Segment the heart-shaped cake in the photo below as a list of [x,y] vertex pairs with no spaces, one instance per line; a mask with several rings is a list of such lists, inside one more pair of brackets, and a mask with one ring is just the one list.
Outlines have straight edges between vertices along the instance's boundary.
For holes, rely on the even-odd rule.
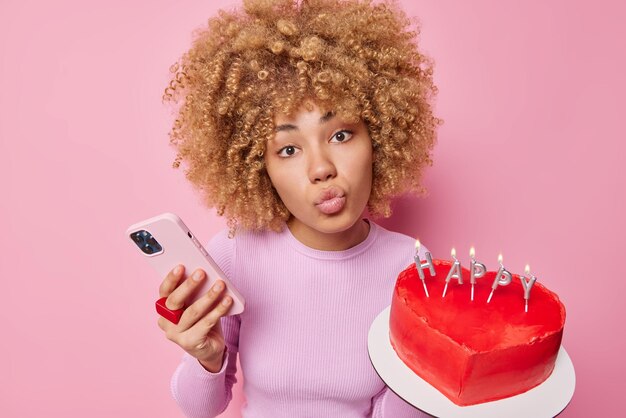
[[425,281],[430,297],[427,297],[415,265],[411,265],[398,275],[393,294],[390,312],[390,341],[399,358],[418,375],[437,389],[457,405],[469,405],[501,399],[522,393],[542,383],[552,373],[561,342],[566,310],[557,295],[538,282],[531,289],[528,312],[524,308],[524,291],[519,275],[512,274],[512,283],[496,288],[491,301],[487,302],[497,272],[488,272],[476,281],[473,302],[471,298],[470,271],[462,267],[463,285],[455,279],[450,281],[445,296],[442,298],[446,278],[452,266],[452,261],[434,259],[435,276],[431,276],[428,268],[424,269]]

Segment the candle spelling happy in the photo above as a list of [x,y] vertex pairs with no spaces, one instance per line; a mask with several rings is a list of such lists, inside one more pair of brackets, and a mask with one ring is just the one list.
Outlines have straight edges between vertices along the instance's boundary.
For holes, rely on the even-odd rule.
[[[525,312],[528,312],[528,304],[530,293],[531,290],[536,280],[536,276],[530,275],[530,278],[527,282],[526,277],[520,275],[520,279],[522,283],[524,290],[525,308]],[[527,277],[530,273],[530,268],[528,264],[525,267],[525,273]]]
[[453,247],[451,251],[451,256],[453,257],[454,261],[453,265],[450,270],[445,280],[446,283],[443,291],[442,298],[445,297],[447,291],[448,285],[451,279],[457,279],[459,284],[463,284],[462,274],[461,267],[460,263],[456,257],[456,252]]
[[502,254],[499,254],[498,261],[500,265],[500,269],[499,269],[492,285],[492,289],[487,301],[489,304],[496,288],[500,285],[505,286],[511,283],[512,279],[511,273],[506,270],[501,262],[503,261]]
[[470,255],[471,259],[470,270],[471,295],[471,300],[474,301],[474,287],[477,278],[480,278],[484,276],[486,272],[486,266],[483,264],[476,261],[475,256],[475,250],[473,246],[470,249]]
[[419,240],[416,240],[415,246],[416,250],[414,258],[416,267],[419,277],[423,284],[424,290],[427,297],[430,297],[425,283],[425,276],[423,270],[428,267],[430,273],[433,278],[436,274],[432,260],[430,252],[425,252],[426,261],[422,262],[419,257],[419,250],[421,245]]

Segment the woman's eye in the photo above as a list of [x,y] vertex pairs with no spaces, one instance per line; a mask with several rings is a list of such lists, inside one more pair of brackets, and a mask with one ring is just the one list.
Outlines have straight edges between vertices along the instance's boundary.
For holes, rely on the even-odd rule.
[[289,157],[293,155],[297,152],[296,148],[293,146],[288,146],[281,148],[278,153],[279,156],[282,157]]
[[346,130],[336,132],[331,139],[331,142],[337,142],[341,143],[350,140],[354,132]]

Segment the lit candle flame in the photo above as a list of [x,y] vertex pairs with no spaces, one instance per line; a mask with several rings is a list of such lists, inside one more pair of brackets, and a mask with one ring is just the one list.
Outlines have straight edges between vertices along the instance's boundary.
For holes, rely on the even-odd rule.
[[475,257],[475,250],[473,246],[470,249],[470,257],[473,258]]
[[498,263],[501,264],[502,264],[503,260],[503,257],[501,253],[498,256]]
[[419,251],[421,245],[419,239],[417,239],[415,243],[416,252],[420,252]]
[[451,251],[451,256],[456,259],[456,252],[454,246]]
[[530,268],[528,264],[526,264],[525,269],[525,274],[528,275],[529,275],[530,271]]

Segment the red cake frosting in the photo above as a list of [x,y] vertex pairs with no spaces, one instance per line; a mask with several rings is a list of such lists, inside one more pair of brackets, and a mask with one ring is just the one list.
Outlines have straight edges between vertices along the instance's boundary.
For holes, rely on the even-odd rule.
[[519,276],[514,273],[512,283],[497,288],[489,304],[487,301],[496,272],[488,272],[476,282],[474,300],[470,299],[471,286],[469,270],[462,268],[464,284],[460,284],[454,279],[450,281],[446,295],[442,298],[446,277],[453,263],[445,260],[432,260],[436,273],[433,278],[427,269],[423,269],[430,297],[426,297],[423,286],[413,263],[398,276],[393,294],[390,313],[390,341],[399,358],[418,375],[458,405],[469,405],[501,399],[525,392],[546,380],[552,372],[561,342],[566,310],[557,295],[538,282],[534,284],[530,296],[528,313],[524,311],[523,287]]

